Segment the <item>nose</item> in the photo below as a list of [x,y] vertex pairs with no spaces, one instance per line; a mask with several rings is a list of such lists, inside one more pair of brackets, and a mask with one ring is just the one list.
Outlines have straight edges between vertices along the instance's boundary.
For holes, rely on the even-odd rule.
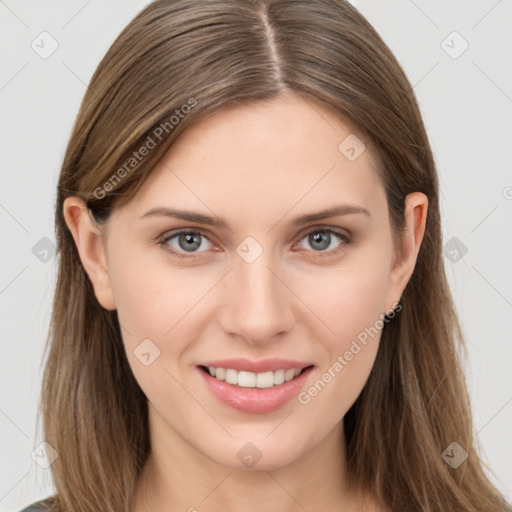
[[291,330],[295,322],[294,305],[298,301],[291,290],[292,286],[286,282],[286,273],[281,271],[269,255],[270,251],[265,251],[254,261],[249,263],[237,255],[234,259],[234,267],[227,277],[224,287],[226,298],[223,302],[219,317],[221,325],[225,332],[232,336],[238,336],[253,345],[266,344],[275,340]]

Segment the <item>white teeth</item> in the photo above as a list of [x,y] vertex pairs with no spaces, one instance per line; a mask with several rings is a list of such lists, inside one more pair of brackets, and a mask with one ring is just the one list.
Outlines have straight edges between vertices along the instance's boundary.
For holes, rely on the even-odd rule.
[[209,374],[219,380],[224,380],[228,383],[242,387],[253,388],[268,388],[282,384],[291,380],[296,377],[301,373],[301,369],[280,369],[274,372],[270,371],[261,373],[256,373],[244,371],[238,371],[233,369],[217,368],[209,366],[208,369]]
[[227,383],[232,384],[238,384],[238,373],[236,370],[232,369],[226,369],[225,380]]
[[236,383],[240,386],[243,387],[255,387],[256,385],[257,376],[255,373],[243,371],[239,371],[241,372],[238,372],[238,379]]
[[285,370],[280,369],[280,370],[275,371],[273,375],[274,383],[274,385],[279,385],[285,382]]
[[261,388],[269,388],[274,386],[274,375],[272,371],[268,372],[267,372],[255,374],[252,374],[256,376],[256,387]]

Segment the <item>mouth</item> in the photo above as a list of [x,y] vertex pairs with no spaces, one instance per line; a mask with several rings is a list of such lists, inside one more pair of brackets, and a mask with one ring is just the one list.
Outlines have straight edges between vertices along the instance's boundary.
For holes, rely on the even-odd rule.
[[232,368],[228,368],[199,365],[201,370],[217,380],[226,382],[228,384],[241,388],[245,388],[266,389],[280,386],[287,382],[291,381],[297,378],[307,370],[315,365],[309,365],[302,368],[298,368],[278,369],[274,371],[269,371],[257,373],[248,371],[239,371]]
[[[308,365],[290,361],[280,360],[256,364],[238,359],[235,365],[235,360],[227,360],[221,363],[225,366],[231,365],[246,368],[245,370],[221,367],[217,361],[218,366],[211,366],[212,363],[195,366],[208,390],[219,402],[231,408],[244,413],[262,414],[276,411],[283,407],[295,397],[306,385],[314,368],[313,364]],[[250,368],[254,369],[267,370],[259,373],[246,371]],[[282,366],[289,366],[283,369]]]

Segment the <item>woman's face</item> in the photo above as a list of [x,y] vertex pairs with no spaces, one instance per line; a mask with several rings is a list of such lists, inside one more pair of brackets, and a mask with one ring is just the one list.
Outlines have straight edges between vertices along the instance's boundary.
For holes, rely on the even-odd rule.
[[[126,351],[133,373],[149,401],[153,440],[179,438],[189,447],[212,460],[231,467],[270,469],[288,464],[318,445],[336,428],[361,391],[375,362],[384,315],[394,309],[412,270],[410,260],[395,258],[386,197],[370,152],[343,122],[318,104],[288,95],[269,103],[238,107],[214,114],[184,132],[130,203],[114,211],[105,232],[106,284],[96,284],[97,296],[105,307],[117,309]],[[300,221],[304,217],[339,208],[340,212],[322,218]],[[276,385],[292,373],[281,370],[307,368],[295,379]],[[217,370],[215,378],[201,368],[210,365],[242,372]],[[171,216],[171,211],[182,211],[182,218]],[[261,361],[270,365],[250,366]],[[244,361],[222,362],[231,358]]]

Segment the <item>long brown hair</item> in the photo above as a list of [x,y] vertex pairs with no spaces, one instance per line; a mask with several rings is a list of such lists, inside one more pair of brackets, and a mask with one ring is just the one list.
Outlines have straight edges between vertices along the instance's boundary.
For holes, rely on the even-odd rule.
[[[126,356],[116,312],[100,307],[63,217],[63,200],[70,195],[82,198],[99,221],[106,221],[114,208],[130,200],[177,137],[199,118],[230,106],[272,99],[287,89],[324,105],[352,124],[378,158],[395,236],[404,228],[404,196],[417,190],[427,195],[429,202],[426,231],[413,274],[402,296],[400,313],[384,327],[376,361],[363,391],[344,418],[347,439],[348,475],[355,486],[375,495],[387,510],[435,512],[441,510],[505,512],[507,503],[486,476],[474,439],[472,419],[462,364],[466,355],[461,330],[444,271],[437,176],[430,145],[411,85],[394,56],[367,20],[345,0],[157,0],[143,9],[115,40],[93,75],[76,120],[61,169],[56,205],[56,232],[59,268],[48,341],[41,404],[45,439],[60,455],[51,467],[57,494],[49,500],[57,511],[128,512],[138,477],[150,450],[146,398],[132,374]],[[445,461],[441,453],[455,441],[469,454],[456,470]]]

